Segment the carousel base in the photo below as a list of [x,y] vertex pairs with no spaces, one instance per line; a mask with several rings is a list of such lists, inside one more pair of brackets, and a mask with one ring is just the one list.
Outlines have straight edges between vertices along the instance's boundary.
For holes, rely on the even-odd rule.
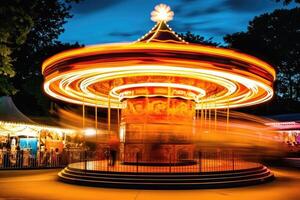
[[[216,171],[210,170],[201,172],[197,171],[197,166],[183,170],[176,170],[176,166],[171,167],[163,166],[158,167],[146,166],[139,166],[139,168],[132,168],[120,167],[121,163],[118,163],[112,167],[107,166],[106,169],[100,163],[104,161],[92,161],[85,163],[72,163],[58,174],[60,180],[67,183],[81,185],[101,187],[119,188],[138,189],[189,189],[212,188],[217,188],[236,187],[253,185],[268,182],[274,179],[273,173],[265,166],[255,163],[244,162],[249,167],[244,167],[239,169],[233,170],[226,169],[222,170],[220,169]],[[90,168],[92,164],[94,168]]]

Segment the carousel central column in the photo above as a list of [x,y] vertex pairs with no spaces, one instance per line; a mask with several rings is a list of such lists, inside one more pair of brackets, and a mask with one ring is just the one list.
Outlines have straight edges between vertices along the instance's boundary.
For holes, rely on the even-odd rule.
[[123,144],[123,150],[124,154],[123,159],[123,163],[132,164],[138,162],[142,164],[156,164],[160,165],[169,164],[182,164],[193,163],[194,146],[192,143],[193,130],[192,125],[195,113],[195,101],[180,98],[154,97],[138,97],[136,98],[130,98],[123,100],[124,108],[122,111],[121,131],[123,135],[123,140],[121,137]]

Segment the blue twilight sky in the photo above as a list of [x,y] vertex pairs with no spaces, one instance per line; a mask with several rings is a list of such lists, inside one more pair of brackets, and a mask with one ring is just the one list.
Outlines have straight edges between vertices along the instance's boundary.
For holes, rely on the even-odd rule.
[[169,5],[175,14],[173,19],[169,24],[176,32],[180,33],[188,31],[198,34],[207,38],[213,37],[215,41],[222,42],[223,35],[246,30],[249,21],[255,16],[263,13],[270,12],[277,8],[285,7],[280,3],[276,3],[275,0],[85,0],[73,6],[72,11],[74,17],[65,24],[65,32],[61,35],[59,39],[64,42],[68,42],[72,43],[77,41],[82,44],[88,45],[93,44],[116,42],[134,41],[150,30],[154,24],[150,19],[150,14],[156,4],[163,3]]

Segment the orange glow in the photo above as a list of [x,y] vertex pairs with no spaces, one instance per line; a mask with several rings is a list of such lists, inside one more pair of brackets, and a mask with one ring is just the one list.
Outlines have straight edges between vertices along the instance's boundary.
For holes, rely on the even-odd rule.
[[121,102],[129,98],[146,97],[161,97],[178,98],[195,101],[195,109],[231,108],[255,105],[269,100],[273,95],[272,85],[276,75],[274,69],[266,63],[254,57],[228,49],[189,44],[181,38],[170,28],[166,22],[172,19],[174,15],[169,6],[160,3],[151,14],[153,21],[158,23],[146,34],[135,43],[122,43],[99,45],[76,49],[60,53],[48,59],[43,63],[42,71],[45,78],[44,89],[46,93],[55,98],[75,104],[84,104],[88,106],[107,107],[109,103],[111,108],[122,108]]
[[[82,105],[84,97],[86,105],[93,106],[107,107],[107,95],[114,94],[111,99],[111,107],[116,108],[121,106],[120,101],[122,98],[114,93],[116,87],[121,87],[126,82],[137,85],[152,82],[159,77],[164,77],[160,84],[171,84],[169,87],[177,89],[172,84],[179,84],[187,90],[194,88],[198,91],[203,91],[201,97],[197,102],[196,109],[207,108],[231,108],[258,104],[268,100],[273,96],[272,84],[275,78],[275,72],[273,68],[264,62],[253,57],[240,53],[231,50],[195,45],[164,43],[143,43],[142,42],[127,44],[115,44],[92,46],[68,51],[55,55],[44,62],[43,67],[43,73],[45,77],[44,90],[51,96],[69,102]],[[179,54],[183,57],[175,56]]]
[[[156,6],[151,19],[156,22],[155,26],[146,34],[135,42],[98,45],[66,51],[58,54],[48,59],[43,63],[42,72],[45,78],[44,83],[44,91],[52,97],[67,102],[82,105],[82,124],[78,123],[80,116],[68,111],[60,110],[62,120],[83,128],[83,133],[89,137],[89,141],[96,141],[97,147],[102,151],[119,152],[120,163],[128,165],[134,164],[143,165],[154,164],[175,166],[183,164],[193,166],[198,162],[202,164],[216,160],[223,162],[224,158],[202,159],[202,152],[220,152],[230,150],[233,159],[236,151],[241,151],[243,156],[247,159],[251,159],[263,152],[264,156],[272,156],[278,154],[280,139],[274,130],[265,125],[268,120],[233,112],[229,109],[259,104],[271,99],[274,92],[272,87],[276,76],[275,70],[268,64],[254,57],[233,50],[187,43],[174,32],[166,22],[172,19],[174,14],[167,5],[161,4]],[[107,108],[107,124],[99,123],[97,106]],[[91,112],[85,111],[85,106],[95,106],[95,119],[90,118],[86,120]],[[116,137],[112,146],[110,136]]]

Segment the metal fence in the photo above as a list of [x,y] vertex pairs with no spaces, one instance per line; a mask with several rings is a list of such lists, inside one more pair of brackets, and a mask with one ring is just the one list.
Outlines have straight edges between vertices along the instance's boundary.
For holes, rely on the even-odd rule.
[[[105,155],[107,156],[99,160],[99,156],[102,157],[96,152],[87,152],[83,158],[83,161],[74,163],[69,165],[72,168],[84,170],[88,170],[104,172],[113,172],[154,173],[199,173],[214,172],[233,171],[259,167],[260,165],[253,156],[250,157],[244,154],[239,153],[231,151],[211,152],[202,151],[200,152],[195,152],[192,160],[178,160],[174,162],[171,155],[164,160],[150,160],[145,162],[145,159],[140,158],[139,154],[135,154],[135,161],[127,162],[123,162],[122,159],[114,161],[113,155]],[[94,159],[96,155],[98,158]]]
[[178,160],[174,162],[171,155],[162,162],[162,160],[155,160],[151,159],[146,163],[144,158],[142,163],[139,154],[134,155],[134,161],[127,163],[123,162],[120,155],[116,156],[110,152],[96,151],[72,150],[65,150],[61,152],[49,151],[51,152],[37,152],[34,154],[30,154],[29,152],[20,150],[21,151],[0,151],[0,169],[19,169],[42,168],[62,168],[68,165],[73,168],[87,170],[91,170],[107,172],[124,172],[147,173],[184,173],[182,172],[190,173],[207,172],[230,171],[240,170],[259,166],[259,164],[248,158],[244,155],[232,151],[212,152],[207,152],[203,151],[194,153],[194,158],[191,160]]
[[30,153],[29,151],[18,150],[20,151],[0,151],[0,169],[15,169],[38,168],[61,168],[66,166],[71,163],[78,162],[86,160],[85,157],[85,152],[81,150],[71,151],[64,151],[60,152],[52,151],[46,152],[48,151],[39,151],[34,153]]

